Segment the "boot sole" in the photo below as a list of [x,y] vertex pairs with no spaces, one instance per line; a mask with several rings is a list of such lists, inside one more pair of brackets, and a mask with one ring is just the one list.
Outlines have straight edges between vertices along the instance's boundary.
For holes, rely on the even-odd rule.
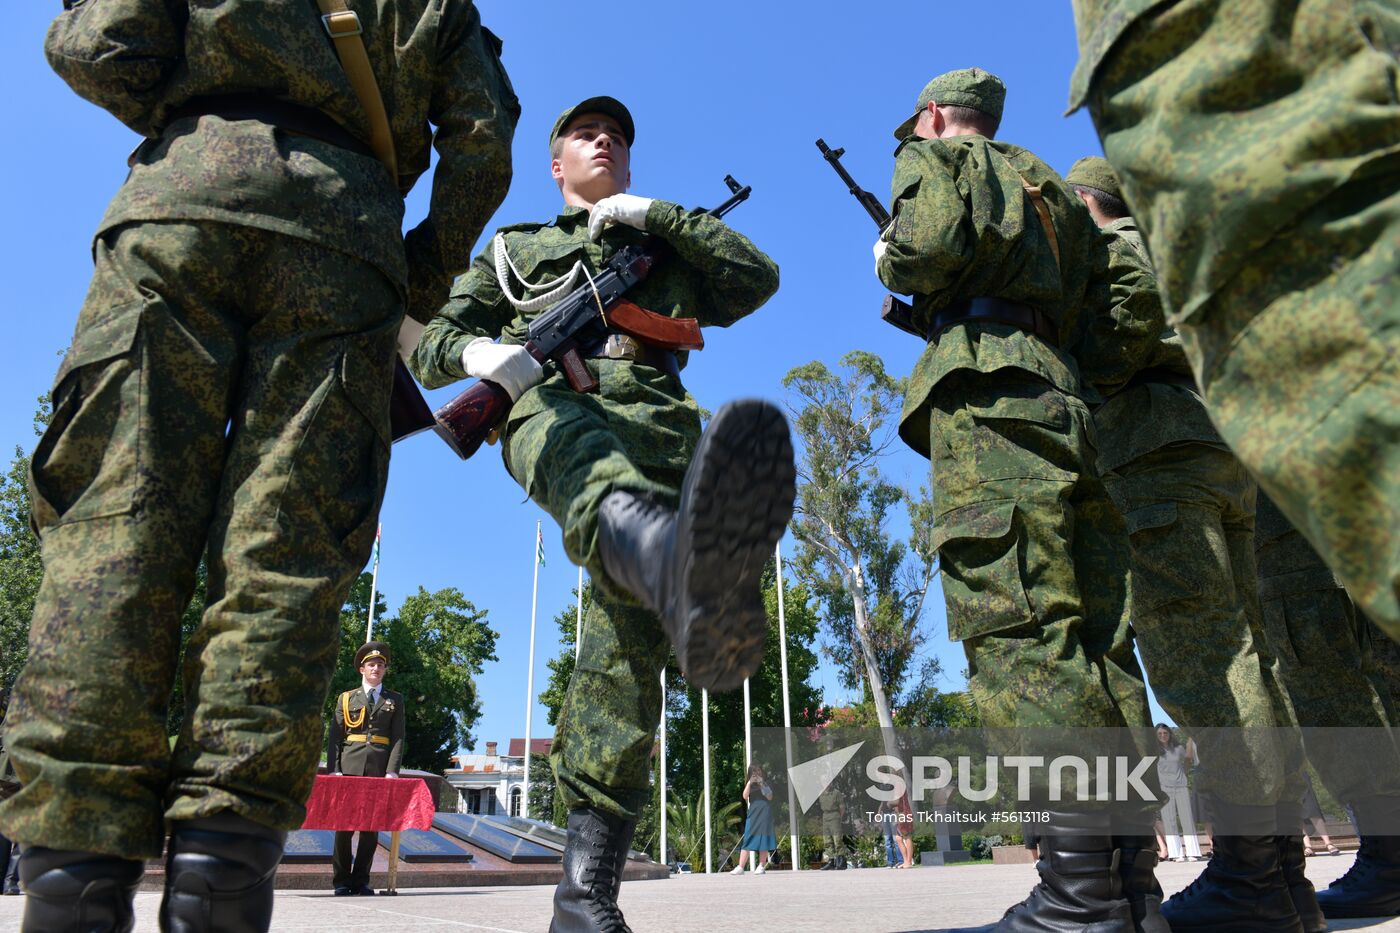
[[693,685],[718,692],[736,688],[760,669],[768,623],[761,592],[761,576],[792,516],[796,477],[790,433],[785,417],[775,405],[756,398],[726,403],[715,413],[698,447],[683,500],[687,514],[679,516],[679,527],[688,528],[689,538],[684,569],[683,617],[675,640],[677,656],[686,677]]

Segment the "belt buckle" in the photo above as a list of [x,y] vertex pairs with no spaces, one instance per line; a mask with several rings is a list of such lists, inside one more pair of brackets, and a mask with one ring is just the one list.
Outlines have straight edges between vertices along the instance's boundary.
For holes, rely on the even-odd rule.
[[348,38],[360,35],[364,32],[357,13],[351,10],[344,10],[323,14],[321,17],[324,27],[331,38],[336,39]]

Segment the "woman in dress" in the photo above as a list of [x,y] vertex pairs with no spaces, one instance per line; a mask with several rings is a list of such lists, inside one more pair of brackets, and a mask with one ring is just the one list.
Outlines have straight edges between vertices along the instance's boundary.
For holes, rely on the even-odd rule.
[[742,796],[747,803],[747,814],[738,865],[729,874],[738,875],[744,873],[746,860],[752,852],[754,874],[765,874],[768,853],[777,848],[771,807],[772,791],[759,765],[755,764],[750,766]]
[[1190,749],[1177,741],[1170,727],[1163,723],[1158,723],[1156,729],[1159,746],[1158,775],[1165,802],[1161,812],[1161,816],[1165,831],[1167,850],[1171,861],[1195,861],[1201,857],[1194,816],[1191,805],[1187,774],[1188,765],[1194,764]]

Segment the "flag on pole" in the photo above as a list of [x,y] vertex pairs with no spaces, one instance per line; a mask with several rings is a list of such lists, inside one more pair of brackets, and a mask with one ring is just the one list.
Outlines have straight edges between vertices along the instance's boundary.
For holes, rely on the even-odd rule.
[[537,562],[541,565],[546,565],[545,554],[543,546],[542,529],[537,526],[537,555],[536,553]]
[[376,534],[374,541],[372,553],[372,562],[374,567],[377,568],[379,562],[380,550],[380,542],[382,531],[382,524],[377,525]]

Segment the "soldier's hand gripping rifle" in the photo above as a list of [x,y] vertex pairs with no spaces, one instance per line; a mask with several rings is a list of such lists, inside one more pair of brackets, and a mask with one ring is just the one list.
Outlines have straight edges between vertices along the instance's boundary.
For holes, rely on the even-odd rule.
[[[668,248],[658,237],[648,236],[641,244],[625,246],[610,257],[603,270],[530,322],[525,349],[541,364],[551,360],[560,366],[573,389],[580,392],[596,392],[599,387],[579,352],[581,339],[604,336],[608,330],[625,334],[654,347],[669,351],[702,349],[704,344],[696,318],[673,318],[652,312],[625,299],[629,289],[646,278],[655,264],[665,256]],[[435,430],[461,458],[468,459],[504,420],[512,405],[511,397],[500,385],[481,379],[434,413]],[[726,175],[725,182],[733,195],[709,213],[719,218],[750,196],[752,190]]]
[[[832,149],[820,138],[815,142],[823,156],[846,185],[849,190],[877,225],[882,235],[892,221],[891,215],[875,195],[859,186],[841,163],[840,158],[845,152],[844,148]],[[912,320],[913,309],[908,303],[892,295],[887,295],[882,305],[881,319],[906,332],[925,339],[925,334],[916,328]]]

